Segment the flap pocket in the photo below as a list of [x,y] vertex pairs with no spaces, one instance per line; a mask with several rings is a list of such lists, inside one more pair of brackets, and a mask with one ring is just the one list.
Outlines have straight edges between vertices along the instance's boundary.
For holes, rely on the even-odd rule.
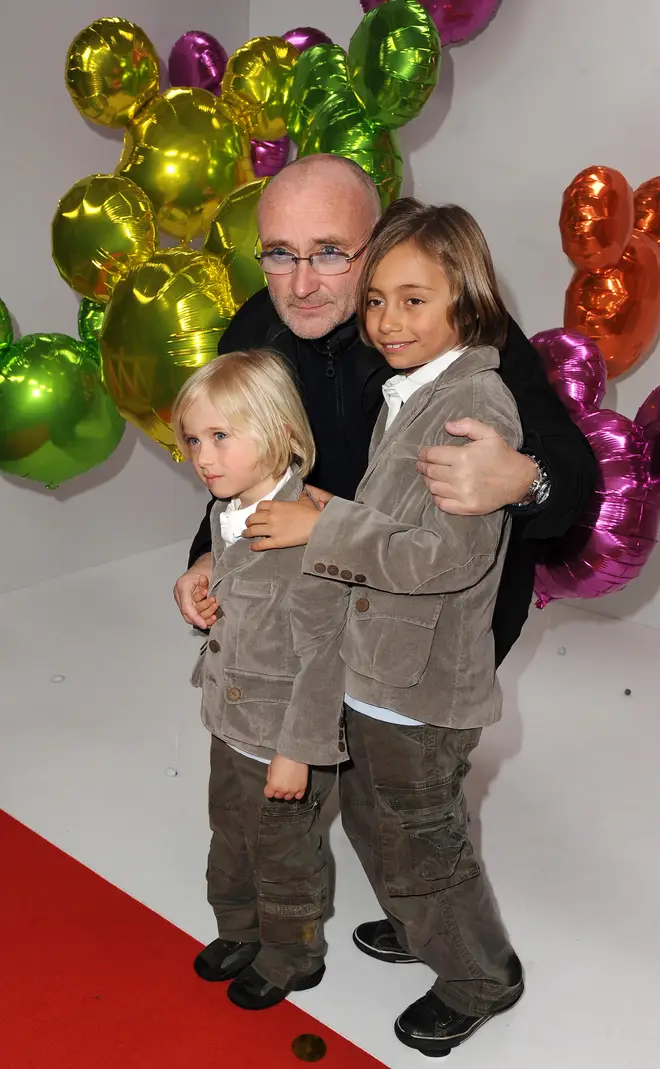
[[279,741],[283,720],[291,698],[294,678],[286,676],[274,676],[228,668],[224,670],[223,685],[224,713],[222,726],[224,735],[238,741],[276,750]]
[[351,596],[351,610],[341,649],[341,656],[347,666],[356,673],[384,684],[399,687],[409,687],[418,683],[427,667],[438,621],[442,610],[443,597],[439,595],[396,595],[381,591],[360,588],[353,590]]

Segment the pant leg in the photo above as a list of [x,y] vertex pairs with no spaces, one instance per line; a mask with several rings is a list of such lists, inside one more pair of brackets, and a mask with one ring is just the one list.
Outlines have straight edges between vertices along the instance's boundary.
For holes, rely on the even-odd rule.
[[336,783],[336,768],[311,768],[308,790],[303,800],[290,802],[266,799],[263,793],[266,778],[264,765],[232,752],[234,766],[240,779],[243,802],[243,818],[247,847],[252,863],[257,894],[260,949],[254,964],[259,974],[279,987],[286,987],[293,977],[315,972],[321,965],[327,949],[323,933],[323,921],[327,909],[329,893],[328,863],[321,834],[319,820],[322,808]]
[[[209,816],[212,835],[207,868],[207,898],[215,914],[220,938],[235,941],[253,942],[259,940],[259,927],[256,890],[253,873],[253,867],[246,841],[243,815],[245,806],[240,776],[235,771],[233,758],[237,755],[219,738],[211,736],[211,767],[209,785]],[[262,770],[265,782],[265,766],[259,765]]]
[[437,973],[434,992],[456,1011],[479,1016],[514,1002],[522,987],[522,967],[509,942],[490,887],[482,872],[469,840],[463,781],[469,767],[469,756],[479,740],[480,730],[458,731],[434,727],[404,728],[376,721],[348,710],[346,719],[349,750],[361,778],[363,798],[371,790],[371,807],[360,806],[352,788],[357,778],[342,780],[341,805],[344,825],[369,878],[383,908],[396,922],[396,931],[405,930],[405,945]]

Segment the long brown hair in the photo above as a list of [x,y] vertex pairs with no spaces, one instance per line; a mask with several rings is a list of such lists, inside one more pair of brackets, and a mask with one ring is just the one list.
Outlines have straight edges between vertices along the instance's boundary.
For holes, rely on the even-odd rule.
[[434,206],[425,205],[413,198],[403,198],[390,205],[376,226],[368,248],[357,294],[357,306],[363,340],[369,342],[365,327],[369,290],[378,264],[394,247],[407,242],[413,242],[420,251],[441,265],[449,283],[452,302],[448,311],[448,319],[462,346],[491,345],[500,349],[505,343],[508,326],[508,315],[498,288],[491,255],[484,234],[472,215],[457,205]]

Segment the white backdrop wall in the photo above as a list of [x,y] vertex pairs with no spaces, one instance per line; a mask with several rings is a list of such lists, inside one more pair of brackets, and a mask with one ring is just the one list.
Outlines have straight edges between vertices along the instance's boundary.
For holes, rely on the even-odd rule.
[[[63,82],[67,48],[77,32],[101,15],[121,15],[138,23],[151,38],[165,64],[173,42],[188,29],[204,29],[216,36],[230,52],[248,39],[248,0],[130,0],[98,6],[85,0],[59,0],[55,3],[24,0],[3,5],[0,39],[0,89],[3,164],[0,170],[0,293],[14,319],[15,334],[59,331],[77,336],[78,299],[59,277],[50,253],[50,225],[58,200],[76,180],[94,172],[109,172],[115,169],[121,150],[121,131],[106,131],[85,122],[73,106]],[[206,493],[196,486],[186,465],[175,465],[166,452],[129,426],[117,452],[105,465],[55,491],[47,491],[34,483],[0,476],[0,592],[183,539],[193,534],[206,504]]]
[[[660,66],[657,43],[660,32],[660,4],[655,0],[628,0],[624,10],[618,0],[502,0],[500,10],[486,31],[467,45],[444,52],[439,87],[420,117],[401,131],[406,167],[405,192],[431,202],[457,201],[474,213],[486,232],[510,310],[529,334],[562,324],[564,293],[572,270],[562,251],[557,223],[562,192],[577,172],[591,164],[606,164],[621,170],[634,187],[660,172]],[[316,25],[345,48],[363,13],[358,0],[250,0],[250,34],[283,32],[296,25]],[[629,617],[660,629],[660,553],[657,549],[642,577],[620,594],[588,603],[588,608],[608,615]],[[651,389],[660,384],[660,348],[629,374],[611,385],[605,404],[632,417]]]
[[[622,169],[633,186],[660,172],[657,38],[660,33],[660,7],[655,0],[628,0],[624,18],[619,0],[505,0],[489,29],[468,45],[445,52],[439,88],[421,116],[402,131],[408,192],[430,201],[457,201],[475,213],[487,233],[508,305],[528,334],[561,324],[564,292],[572,271],[561,250],[557,221],[562,191],[574,175],[588,164],[603,163]],[[83,122],[69,101],[61,76],[68,42],[99,13],[80,0],[62,0],[50,10],[30,0],[5,12],[0,43],[4,162],[0,177],[3,253],[0,292],[24,333],[39,330],[75,332],[76,300],[59,278],[49,255],[49,226],[57,199],[79,176],[115,167],[119,143]],[[107,465],[53,494],[0,477],[0,589],[7,589],[189,536],[205,501],[185,470],[173,467],[166,454],[129,430],[125,441]],[[131,0],[124,9],[102,9],[138,21],[152,37],[163,57],[176,37],[186,29],[207,29],[231,50],[250,36],[282,32],[297,25],[315,25],[345,46],[363,14],[358,0],[241,0],[237,2]],[[660,551],[656,551],[643,576],[620,594],[588,604],[590,609],[660,627]],[[611,387],[606,403],[630,416],[660,379],[660,350]]]

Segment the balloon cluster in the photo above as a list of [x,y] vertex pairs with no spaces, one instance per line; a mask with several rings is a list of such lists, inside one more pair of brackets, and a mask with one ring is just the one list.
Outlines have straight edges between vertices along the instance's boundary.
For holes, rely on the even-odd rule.
[[[599,465],[598,486],[580,521],[562,538],[543,546],[544,558],[537,568],[535,587],[540,608],[552,600],[568,597],[595,598],[619,590],[640,573],[656,543],[660,526],[660,387],[656,388],[642,405],[633,421],[614,411],[600,408],[606,390],[606,362],[594,341],[567,330],[555,329],[537,334],[531,341],[542,356],[550,381],[589,442]],[[597,243],[592,247],[598,257]]]
[[629,370],[653,349],[660,332],[660,178],[656,177],[645,183],[634,193],[621,173],[609,167],[595,166],[585,169],[576,176],[564,192],[560,217],[560,227],[563,249],[576,268],[566,293],[564,327],[596,340],[605,359],[608,377],[613,378]]
[[[160,73],[156,51],[143,29],[122,18],[100,18],[76,36],[67,54],[66,85],[80,114],[101,125],[125,128],[124,149],[115,174],[84,177],[60,201],[52,225],[53,257],[62,277],[79,294],[106,306],[100,337],[104,380],[121,413],[180,460],[170,425],[171,404],[188,374],[216,355],[218,339],[239,306],[266,282],[253,256],[257,235],[256,208],[265,184],[287,161],[293,141],[300,156],[323,152],[345,156],[360,164],[376,181],[384,206],[401,193],[402,159],[394,131],[419,113],[436,86],[440,63],[440,37],[430,14],[415,0],[388,0],[364,16],[346,52],[319,30],[303,26],[278,37],[255,37],[229,57],[212,35],[190,31],[177,40],[169,58],[170,89],[159,93]],[[181,241],[178,249],[158,250],[159,230]],[[201,236],[202,251],[188,245]]]
[[81,304],[79,316],[79,340],[62,334],[29,334],[14,342],[10,317],[4,303],[0,299],[0,469],[7,473],[41,482],[50,488],[81,474],[106,460],[120,443],[125,426],[102,381],[98,337],[103,309],[86,299]]
[[[490,22],[498,10],[501,0],[420,0],[422,5],[433,19],[440,34],[443,46],[463,43],[480,33]],[[360,0],[362,8],[366,13],[387,1],[385,0]]]

